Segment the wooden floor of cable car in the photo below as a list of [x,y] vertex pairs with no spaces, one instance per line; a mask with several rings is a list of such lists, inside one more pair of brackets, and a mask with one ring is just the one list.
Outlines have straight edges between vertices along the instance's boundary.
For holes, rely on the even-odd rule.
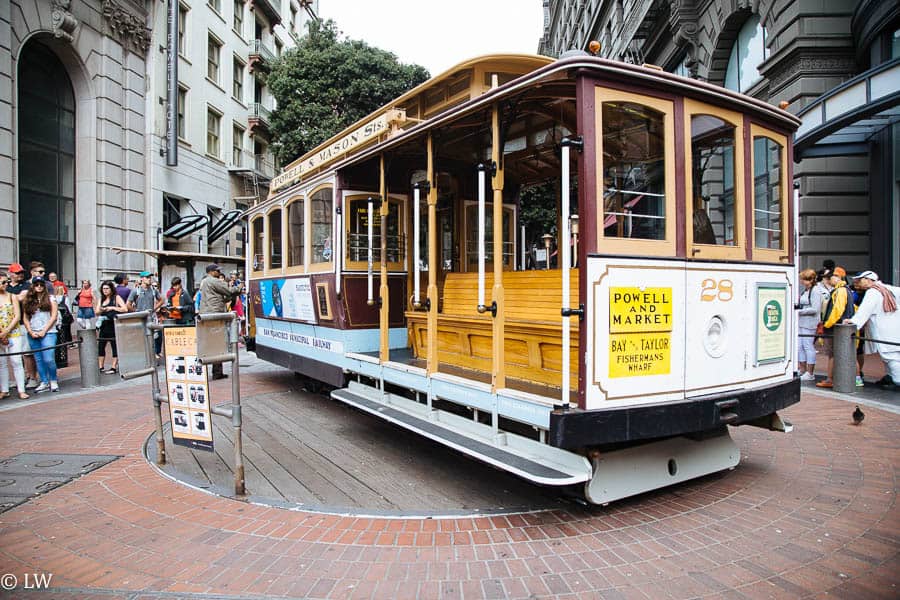
[[[507,377],[506,382],[506,388],[544,398],[553,399],[552,403],[557,404],[561,394],[561,386],[553,386]],[[445,363],[439,363],[437,372],[490,385],[492,377],[490,373],[465,368]],[[426,369],[426,360],[415,357],[411,348],[402,349],[392,349],[389,354],[389,361],[413,367]],[[570,403],[577,403],[577,390],[570,390]],[[379,355],[378,351],[357,353],[377,359]]]

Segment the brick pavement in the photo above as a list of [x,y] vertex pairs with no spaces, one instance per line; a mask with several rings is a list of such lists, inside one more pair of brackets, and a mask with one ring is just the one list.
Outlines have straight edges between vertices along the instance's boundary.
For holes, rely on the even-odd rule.
[[[53,598],[255,597],[340,598],[792,598],[796,597],[897,598],[900,575],[900,512],[896,507],[899,415],[870,408],[863,427],[850,425],[851,404],[807,390],[801,403],[785,412],[797,428],[788,436],[747,427],[732,431],[744,457],[737,470],[599,508],[475,518],[425,519],[354,518],[283,510],[215,497],[162,477],[141,455],[141,446],[154,427],[145,383],[68,396],[0,412],[0,458],[24,452],[119,454],[122,458],[73,482],[0,515],[0,573],[52,572]],[[264,374],[242,376],[245,397],[279,389]],[[226,395],[229,381],[213,383]],[[7,597],[22,597],[21,588]]]

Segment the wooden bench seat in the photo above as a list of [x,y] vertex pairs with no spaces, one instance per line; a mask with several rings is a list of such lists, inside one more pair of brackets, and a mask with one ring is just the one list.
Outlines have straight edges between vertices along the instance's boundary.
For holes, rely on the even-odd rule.
[[[562,273],[558,270],[504,272],[503,278],[506,306],[504,357],[507,377],[561,388],[562,338],[561,297]],[[437,344],[439,362],[484,372],[491,372],[493,316],[477,313],[477,273],[449,273],[444,284],[441,301],[442,312],[438,316]],[[427,355],[427,313],[419,311],[408,311],[406,317],[414,354],[421,359]],[[571,366],[577,364],[579,320],[571,317]],[[570,281],[572,306],[577,306],[578,290],[578,269],[572,269]],[[486,302],[490,306],[493,277],[486,274]],[[574,390],[577,386],[577,369],[571,367],[570,384]]]

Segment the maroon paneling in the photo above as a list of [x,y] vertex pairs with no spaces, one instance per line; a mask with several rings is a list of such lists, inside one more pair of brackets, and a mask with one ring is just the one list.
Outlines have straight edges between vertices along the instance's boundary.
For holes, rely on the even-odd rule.
[[[367,275],[345,275],[343,279],[342,292],[342,303],[347,316],[347,329],[379,327],[379,309],[377,305],[371,306],[367,305]],[[405,325],[404,313],[406,305],[406,274],[388,276],[389,304],[389,326],[394,327],[400,327]],[[374,297],[378,298],[379,277],[376,273],[374,284]]]
[[686,237],[686,207],[688,194],[693,192],[685,189],[686,179],[685,173],[687,157],[685,149],[686,137],[690,133],[685,130],[684,107],[684,98],[676,98],[674,104],[674,111],[675,181],[676,189],[675,193],[676,207],[676,256],[683,258],[687,256]]
[[[585,77],[579,77],[576,88],[577,120],[577,132],[583,139],[583,152],[579,154],[577,163],[578,181],[578,207],[580,236],[577,260],[580,270],[578,298],[577,302],[586,305],[588,285],[585,268],[587,254],[597,251],[597,228],[598,218],[597,195],[597,163],[595,82]],[[585,393],[588,375],[584,362],[584,354],[588,341],[588,327],[581,326],[579,330],[579,340],[578,353],[573,363],[578,367],[578,386],[577,395],[579,408],[585,409]]]
[[754,200],[753,195],[754,191],[752,167],[751,166],[753,146],[752,141],[751,126],[751,122],[748,116],[744,114],[743,119],[743,131],[744,138],[742,142],[744,146],[744,182],[745,220],[746,258],[749,262],[753,260],[753,251],[754,243],[753,234]]

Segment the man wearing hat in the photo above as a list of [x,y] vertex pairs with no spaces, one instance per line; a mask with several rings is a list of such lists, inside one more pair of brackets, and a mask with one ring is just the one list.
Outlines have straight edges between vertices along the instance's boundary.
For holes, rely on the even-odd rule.
[[[127,306],[129,311],[151,311],[154,315],[163,303],[162,295],[156,289],[151,286],[151,272],[147,271],[143,271],[139,274],[140,280],[140,284],[132,290],[127,301]],[[162,337],[158,332],[154,332],[154,346],[156,357],[160,358],[162,341]]]
[[24,298],[25,293],[29,289],[30,285],[26,280],[25,268],[19,263],[11,263],[8,269],[8,273],[10,277],[11,283],[7,288],[7,292],[16,295],[21,302]]
[[[885,342],[900,343],[900,310],[896,309],[900,301],[900,288],[882,283],[875,272],[868,270],[855,275],[853,279],[859,289],[866,292],[856,313],[852,318],[844,319],[844,324],[854,324],[859,330],[869,322],[867,337]],[[877,342],[871,343],[881,357],[889,374],[879,383],[897,385],[900,381],[900,346]]]
[[[199,314],[218,313],[227,312],[227,304],[236,294],[240,293],[240,285],[230,285],[224,280],[219,278],[222,269],[216,264],[211,264],[206,267],[206,275],[200,283],[200,295]],[[222,370],[222,363],[217,363],[212,366],[213,379],[219,379],[227,377]]]

